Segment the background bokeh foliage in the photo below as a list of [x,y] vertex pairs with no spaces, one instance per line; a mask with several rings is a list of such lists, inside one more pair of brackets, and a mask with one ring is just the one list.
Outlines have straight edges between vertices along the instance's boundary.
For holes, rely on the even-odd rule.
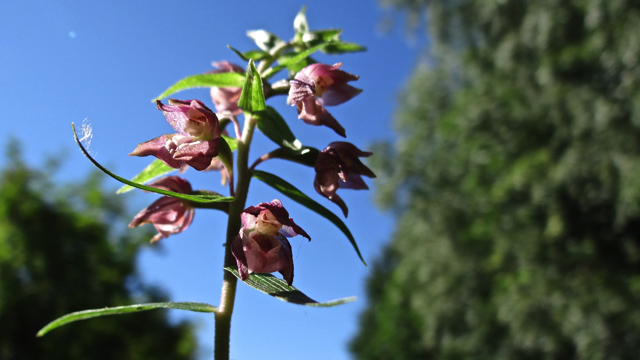
[[635,359],[640,351],[640,166],[640,6],[635,1],[562,0],[530,1],[432,0],[392,0],[384,3],[407,11],[411,32],[425,24],[432,43],[401,95],[395,123],[400,138],[394,143],[380,143],[372,160],[379,178],[378,203],[398,216],[397,228],[389,245],[374,267],[368,286],[370,304],[361,317],[361,328],[350,347],[358,359]]
[[101,183],[104,176],[92,172],[84,180],[71,186],[55,183],[55,171],[61,162],[52,157],[37,168],[27,168],[20,154],[21,144],[11,142],[0,176],[0,321],[3,329],[0,333],[0,358],[4,360],[25,359],[194,359],[196,347],[194,324],[184,321],[170,322],[165,311],[160,310],[80,322],[58,329],[39,339],[35,334],[48,322],[67,313],[91,308],[166,300],[166,296],[157,288],[143,284],[136,275],[135,261],[138,251],[148,241],[150,234],[144,231],[124,231],[124,225],[131,215],[125,209],[123,198],[114,196],[111,190],[105,191]]

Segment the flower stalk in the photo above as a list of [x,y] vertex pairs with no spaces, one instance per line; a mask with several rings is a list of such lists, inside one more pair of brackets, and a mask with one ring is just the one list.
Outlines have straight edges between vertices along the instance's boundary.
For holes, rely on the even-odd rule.
[[[256,119],[248,114],[244,126],[242,138],[238,142],[236,166],[237,179],[235,195],[235,200],[229,204],[229,214],[227,226],[224,261],[224,267],[235,267],[236,261],[231,251],[231,244],[241,228],[241,214],[245,207],[251,178],[251,171],[249,168],[249,151],[256,123]],[[215,319],[214,360],[227,360],[229,356],[230,333],[231,319],[234,306],[237,282],[237,278],[229,272],[223,270],[223,282],[220,301],[218,309],[215,314]]]

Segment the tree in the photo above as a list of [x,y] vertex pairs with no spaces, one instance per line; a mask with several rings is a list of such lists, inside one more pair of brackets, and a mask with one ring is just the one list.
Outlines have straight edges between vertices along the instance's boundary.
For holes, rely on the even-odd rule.
[[398,214],[397,231],[368,282],[370,306],[362,315],[360,333],[352,340],[351,349],[361,359],[635,359],[640,351],[640,169],[640,65],[640,5],[635,1],[559,0],[521,1],[444,0],[420,1],[397,0],[389,2],[414,14],[427,10],[432,49],[427,60],[417,68],[402,97],[396,123],[400,135],[397,145],[381,144],[375,153],[386,152],[387,156],[376,156],[380,203]]
[[170,325],[165,312],[155,311],[79,322],[55,330],[41,338],[36,338],[36,332],[50,321],[70,312],[87,309],[132,304],[134,300],[165,301],[166,297],[158,289],[144,285],[136,276],[135,261],[138,249],[149,237],[148,233],[119,231],[110,224],[124,221],[125,211],[122,200],[104,192],[97,174],[90,175],[82,186],[74,186],[72,191],[49,180],[50,166],[43,170],[30,169],[23,163],[15,143],[11,147],[9,162],[0,174],[0,282],[0,358],[4,360],[17,359],[193,359],[196,344],[193,327],[188,321]]

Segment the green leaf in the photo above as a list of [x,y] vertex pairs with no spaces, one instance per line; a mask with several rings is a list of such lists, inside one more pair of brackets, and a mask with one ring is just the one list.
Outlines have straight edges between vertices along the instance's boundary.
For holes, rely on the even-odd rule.
[[318,149],[311,147],[303,147],[298,150],[292,150],[285,147],[271,151],[270,156],[272,158],[278,158],[294,162],[311,167],[314,167],[317,158],[319,153]]
[[258,71],[255,66],[253,60],[249,60],[246,72],[246,77],[241,95],[238,102],[238,106],[242,109],[250,113],[254,113],[260,111],[264,111],[266,108],[262,80]]
[[99,309],[87,310],[71,313],[63,316],[53,321],[41,329],[37,334],[38,338],[42,336],[54,329],[72,322],[101,316],[123,314],[143,311],[160,308],[187,310],[197,312],[204,312],[209,313],[217,311],[217,307],[205,303],[193,302],[162,302],[160,303],[150,303]]
[[322,30],[312,31],[305,35],[304,39],[302,40],[312,46],[317,44],[313,41],[331,42],[329,41],[339,41],[339,37],[343,31],[342,29],[326,29]]
[[[131,180],[131,181],[139,183],[145,183],[150,181],[167,173],[177,170],[167,165],[159,159],[156,159],[144,169]],[[116,194],[121,194],[129,191],[134,189],[134,187],[127,185],[125,185],[116,191]]]
[[363,264],[367,265],[363,258],[355,240],[355,239],[348,228],[340,218],[332,212],[303,193],[288,182],[273,174],[258,170],[253,170],[253,177],[262,181],[266,184],[285,195],[291,199],[306,207],[327,219],[335,225],[346,235]]
[[299,150],[303,147],[300,142],[292,132],[286,122],[274,108],[267,106],[265,111],[257,114],[257,126],[260,131],[270,139],[280,146],[289,148],[293,150]]
[[268,52],[260,50],[251,50],[244,53],[244,57],[248,59],[246,61],[252,59],[255,61],[253,62],[258,61],[271,57],[271,56]]
[[[231,180],[233,177],[233,157],[232,150],[226,140],[226,137],[222,137],[217,147],[218,153],[218,157],[222,162],[226,168],[228,172]],[[237,142],[236,140],[235,145],[237,149]]]
[[241,59],[245,61],[249,61],[251,59],[255,60],[253,61],[258,61],[267,58],[271,56],[268,52],[261,50],[251,50],[244,53],[244,54],[238,50],[228,45],[227,46],[228,48],[238,55]]
[[267,79],[274,75],[278,72],[286,67],[292,66],[304,60],[317,51],[328,45],[328,43],[323,43],[297,53],[295,56],[289,57],[283,60],[279,61],[279,65],[268,69],[265,73],[263,77]]
[[233,72],[226,72],[222,73],[215,73],[194,75],[181,79],[158,96],[151,101],[159,100],[175,93],[186,89],[204,87],[242,87],[244,82],[244,74]]
[[225,140],[229,147],[231,151],[235,151],[237,148],[238,144],[238,140],[235,138],[233,138],[223,134],[221,134],[221,137]]
[[[351,302],[355,301],[357,298],[354,296],[320,303],[310,298],[295,287],[287,285],[286,281],[278,278],[270,274],[261,273],[257,274],[249,274],[249,278],[244,283],[264,293],[277,298],[283,301],[296,304],[317,307],[329,307]],[[240,276],[236,268],[225,267],[224,269],[240,279]]]
[[353,52],[357,52],[366,51],[366,47],[358,44],[345,42],[330,42],[321,50],[323,53],[332,54],[340,54]]
[[213,194],[195,195],[189,195],[160,189],[133,182],[119,176],[106,169],[90,156],[79,140],[75,130],[75,126],[72,122],[72,127],[74,138],[83,153],[96,167],[111,177],[123,183],[143,190],[177,198],[198,203],[225,202],[231,202],[236,199],[233,197],[225,197]]
[[251,30],[247,32],[247,36],[254,40],[257,46],[261,49],[268,52],[273,48],[277,46],[281,46],[284,42],[276,35],[270,32],[263,30]]

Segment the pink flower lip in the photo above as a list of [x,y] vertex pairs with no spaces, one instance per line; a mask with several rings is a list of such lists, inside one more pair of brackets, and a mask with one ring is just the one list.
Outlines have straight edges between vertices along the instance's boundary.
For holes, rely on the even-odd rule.
[[167,120],[177,133],[164,135],[140,144],[128,155],[133,156],[155,156],[169,166],[175,168],[181,168],[187,164],[199,171],[203,170],[210,166],[213,158],[217,156],[217,147],[220,140],[219,122],[215,113],[198,100],[183,100],[169,99],[169,105],[162,104],[158,99],[157,104],[158,109],[162,111]]
[[358,80],[359,76],[339,70],[343,63],[337,63],[333,65],[315,63],[308,66],[298,72],[290,83],[288,102],[297,108],[300,118],[306,123],[317,126],[322,125],[328,126],[341,136],[346,137],[344,129],[328,111],[326,111],[325,106],[332,106],[341,104],[360,94],[362,90],[349,85],[348,82]]
[[241,279],[246,280],[251,273],[269,273],[277,271],[281,273],[288,284],[292,284],[294,272],[293,260],[290,243],[287,238],[302,235],[310,240],[309,235],[290,218],[288,212],[277,199],[270,202],[248,207],[240,214],[243,225],[239,233],[234,239],[231,246],[231,250],[236,260]]
[[314,166],[316,173],[314,181],[314,187],[317,192],[339,206],[346,218],[348,215],[348,208],[342,199],[336,192],[339,188],[344,188],[358,190],[369,188],[361,177],[364,176],[375,178],[375,174],[359,160],[359,157],[369,157],[372,153],[362,151],[352,144],[347,142],[331,142],[329,146],[320,152]]
[[[151,240],[152,243],[156,242],[171,235],[180,233],[188,228],[193,220],[194,216],[194,208],[185,201],[177,198],[167,196],[163,196],[141,211],[137,214],[129,225],[129,229],[135,227],[145,224],[153,224],[158,232]],[[188,181],[182,178],[174,176],[160,178],[148,185],[165,190],[188,194],[193,193],[192,188]]]

